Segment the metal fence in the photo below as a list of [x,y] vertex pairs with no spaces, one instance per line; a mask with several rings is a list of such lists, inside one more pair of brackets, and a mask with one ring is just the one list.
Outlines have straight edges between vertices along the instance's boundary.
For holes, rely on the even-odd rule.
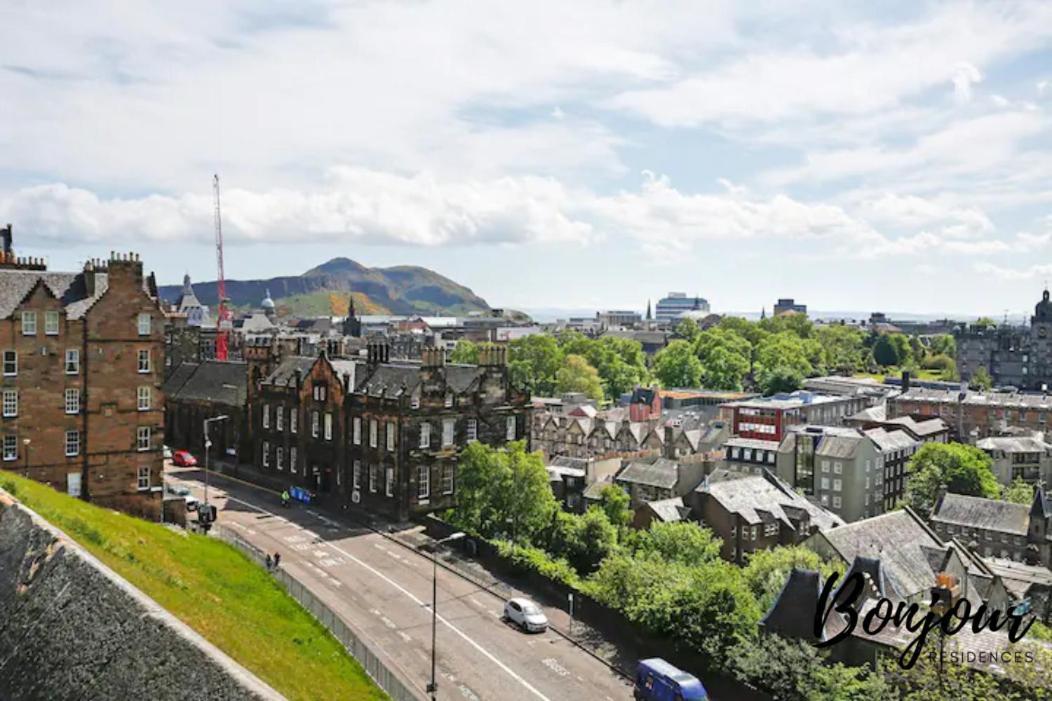
[[[358,661],[373,680],[395,701],[425,701],[426,696],[404,681],[403,677],[388,667],[369,646],[366,641],[348,626],[336,613],[317,597],[299,580],[282,567],[271,569],[272,576],[285,588],[287,592],[328,629],[353,657]],[[266,553],[228,529],[218,526],[212,531],[216,536],[238,548],[261,566],[265,565]]]

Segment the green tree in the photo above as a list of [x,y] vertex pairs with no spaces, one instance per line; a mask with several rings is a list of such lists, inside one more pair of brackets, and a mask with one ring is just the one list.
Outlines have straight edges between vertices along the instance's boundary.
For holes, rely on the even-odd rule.
[[784,314],[766,318],[758,323],[759,328],[771,334],[791,333],[801,339],[812,338],[815,332],[815,327],[806,314]]
[[919,514],[926,516],[932,509],[939,489],[945,486],[952,493],[996,499],[1001,491],[991,467],[991,460],[984,452],[975,447],[958,443],[926,443],[913,456],[907,465],[908,478],[907,482],[906,501]]
[[632,522],[633,513],[630,507],[630,497],[622,488],[611,483],[600,492],[600,506],[606,514],[609,521],[616,527],[620,529],[626,528]]
[[603,509],[593,505],[581,516],[567,514],[571,525],[564,536],[563,546],[568,560],[580,575],[587,575],[594,571],[599,565],[617,547],[617,530],[607,517]]
[[564,357],[563,366],[557,371],[556,376],[555,388],[557,393],[580,392],[593,399],[600,401],[604,398],[603,387],[597,370],[583,357],[579,355],[572,354]]
[[755,370],[758,376],[764,373],[769,373],[778,368],[788,368],[794,370],[801,378],[811,376],[814,369],[809,357],[817,348],[820,354],[820,346],[814,341],[808,343],[788,330],[769,336],[763,340],[757,348],[756,355]]
[[1003,501],[1019,504],[1029,505],[1033,502],[1034,494],[1034,490],[1033,486],[1021,479],[1018,478],[1013,481],[1011,485],[1003,487],[1001,497]]
[[861,330],[844,324],[834,324],[818,327],[814,333],[822,349],[822,364],[830,371],[846,375],[854,374],[864,368],[864,342],[865,336]]
[[695,343],[696,353],[701,363],[702,371],[700,380],[701,386],[711,389],[726,390],[741,390],[751,365],[752,348],[749,342],[735,331],[720,326],[716,326],[699,334]]
[[956,344],[955,337],[951,334],[939,334],[931,338],[930,347],[931,352],[936,355],[944,355],[952,358],[956,356]]
[[788,546],[755,551],[750,557],[742,572],[746,582],[758,602],[761,612],[766,613],[771,607],[794,568],[817,571],[822,574],[823,580],[830,574],[840,569],[824,560],[815,552],[802,546]]
[[986,329],[991,329],[996,327],[997,325],[995,321],[992,318],[983,316],[977,319],[972,325],[975,328],[979,330]]
[[652,369],[654,375],[664,387],[695,387],[699,385],[702,372],[702,366],[689,343],[683,340],[675,340],[656,354]]
[[899,365],[903,360],[899,354],[899,349],[896,344],[892,341],[891,334],[880,334],[875,341],[872,347],[872,355],[877,364],[884,368]]
[[897,356],[901,365],[905,365],[916,360],[910,338],[903,334],[899,333],[885,334],[889,340],[895,347]]
[[993,380],[989,373],[985,367],[979,367],[973,374],[969,383],[969,386],[973,389],[981,391],[989,390],[993,385]]
[[513,340],[509,345],[509,372],[513,382],[535,395],[550,396],[556,392],[556,375],[562,364],[563,354],[555,338],[546,334],[536,334]]
[[688,318],[680,321],[674,328],[674,335],[678,338],[693,343],[701,332],[696,321],[692,319]]
[[761,369],[757,376],[757,383],[761,391],[767,395],[775,394],[781,392],[791,392],[800,388],[804,378],[796,368],[787,366],[778,366],[769,369],[765,368]]
[[714,536],[711,530],[702,527],[692,522],[681,522],[667,523],[654,521],[648,530],[637,531],[631,545],[632,550],[637,556],[651,558],[655,557],[666,562],[675,562],[691,565],[698,565],[718,558],[722,541]]
[[477,364],[479,360],[479,356],[480,346],[469,340],[464,339],[458,341],[453,351],[450,356],[450,362],[462,364]]

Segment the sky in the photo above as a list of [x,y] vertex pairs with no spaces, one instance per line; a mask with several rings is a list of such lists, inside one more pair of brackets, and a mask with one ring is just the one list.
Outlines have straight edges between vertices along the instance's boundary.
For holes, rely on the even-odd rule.
[[0,222],[12,222],[19,254],[45,256],[53,269],[71,269],[113,250],[137,250],[162,283],[215,279],[212,174],[221,175],[227,278],[242,279],[298,274],[334,256],[347,256],[369,266],[422,264],[465,284],[496,306],[519,308],[635,308],[675,290],[707,297],[715,311],[755,311],[791,296],[815,309],[1017,314],[1033,307],[1052,270],[1052,3],[671,2],[442,2],[383,0],[375,2],[37,2],[10,0],[0,5]]

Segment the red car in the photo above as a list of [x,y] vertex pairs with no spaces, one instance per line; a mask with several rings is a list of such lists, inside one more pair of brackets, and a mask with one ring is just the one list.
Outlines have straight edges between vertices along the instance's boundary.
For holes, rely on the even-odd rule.
[[193,455],[184,450],[177,450],[173,455],[172,461],[175,466],[193,467],[197,465],[197,462]]

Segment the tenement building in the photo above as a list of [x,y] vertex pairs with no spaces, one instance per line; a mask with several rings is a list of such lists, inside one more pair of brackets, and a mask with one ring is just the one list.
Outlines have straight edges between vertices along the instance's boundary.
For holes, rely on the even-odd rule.
[[109,260],[88,261],[80,272],[49,272],[42,260],[16,257],[12,251],[10,226],[0,231],[4,246],[0,254],[0,348],[2,352],[2,393],[1,466],[95,503],[154,518],[161,507],[164,398],[160,389],[164,365],[164,325],[153,276],[145,277],[138,256],[111,254]]
[[1021,429],[1032,433],[1049,431],[1052,424],[1052,398],[1045,394],[1026,394],[1015,392],[985,392],[935,389],[912,387],[900,395],[887,399],[887,414],[889,418],[906,416],[942,418],[949,427],[951,434],[959,441],[973,443],[983,438],[1002,435]]
[[1043,390],[1052,385],[1052,303],[1049,290],[1045,289],[1028,326],[1012,327],[1005,325],[996,327],[972,325],[957,331],[956,345],[957,349],[956,360],[961,379],[968,382],[980,368],[986,368],[996,386],[1010,386],[1026,390]]
[[324,352],[315,358],[293,356],[281,362],[259,385],[251,403],[254,468],[263,479],[280,486],[299,485],[331,504],[372,510],[400,519],[453,506],[456,494],[458,463],[462,449],[474,440],[496,446],[529,437],[529,396],[510,385],[505,348],[483,348],[478,366],[446,363],[443,349],[426,348],[420,361],[391,360],[388,346],[377,343],[368,345],[366,362],[330,360]]

